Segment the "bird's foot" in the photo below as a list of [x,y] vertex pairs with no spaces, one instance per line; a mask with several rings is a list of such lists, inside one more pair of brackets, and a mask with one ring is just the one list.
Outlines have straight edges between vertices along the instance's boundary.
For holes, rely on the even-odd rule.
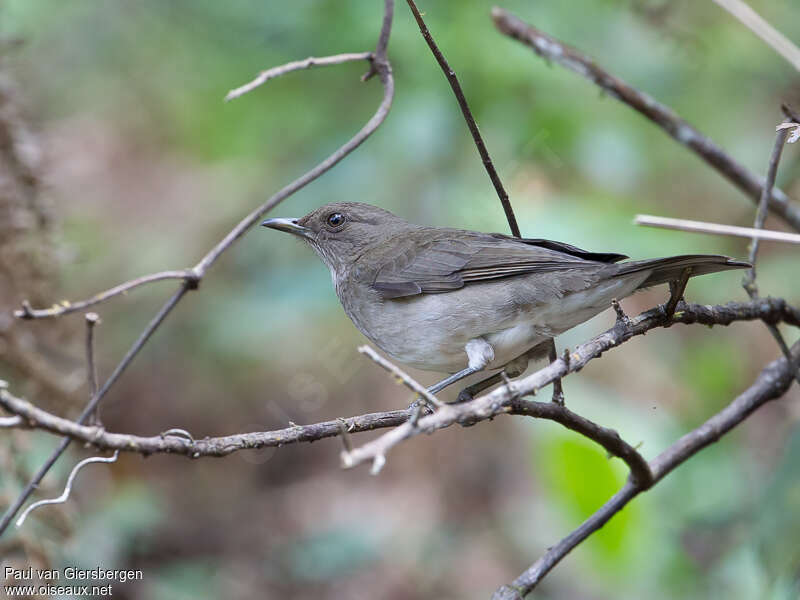
[[687,267],[682,271],[680,279],[669,283],[670,293],[670,297],[663,309],[665,314],[665,318],[667,322],[672,321],[676,308],[681,300],[682,301],[688,280],[692,272],[692,267]]
[[433,414],[435,407],[430,404],[425,398],[419,397],[409,405],[408,409],[412,414],[416,413],[423,416],[426,415]]
[[459,404],[469,402],[473,400],[475,395],[470,391],[470,387],[466,387],[459,392],[457,398],[454,403]]

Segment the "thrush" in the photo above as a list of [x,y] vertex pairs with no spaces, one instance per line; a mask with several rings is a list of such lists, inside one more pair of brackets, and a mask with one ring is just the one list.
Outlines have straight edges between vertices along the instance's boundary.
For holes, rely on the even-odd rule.
[[[719,255],[685,255],[621,262],[627,255],[590,252],[565,243],[542,239],[513,238],[504,234],[415,225],[379,207],[353,201],[327,204],[300,218],[270,218],[261,225],[293,234],[307,242],[330,270],[336,293],[345,311],[357,328],[385,353],[406,366],[452,374],[429,388],[432,394],[480,370],[503,369],[511,377],[523,373],[530,359],[544,355],[555,337],[610,307],[612,300],[626,297],[638,290],[680,280],[684,275],[696,276],[731,269],[749,268],[750,264]],[[468,390],[468,396],[494,381],[490,378]]]

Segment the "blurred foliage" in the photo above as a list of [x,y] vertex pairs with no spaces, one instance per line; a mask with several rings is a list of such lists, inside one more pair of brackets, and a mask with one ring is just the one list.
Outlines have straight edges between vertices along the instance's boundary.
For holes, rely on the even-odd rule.
[[[0,35],[23,38],[25,45],[4,57],[46,148],[48,189],[61,220],[60,297],[82,298],[132,276],[191,265],[253,207],[336,148],[366,122],[382,97],[378,81],[359,82],[366,65],[351,64],[290,74],[228,105],[221,98],[263,68],[310,56],[373,48],[382,10],[381,2],[193,0],[119,2],[8,0],[0,4]],[[612,495],[626,477],[622,463],[557,425],[514,418],[414,441],[395,450],[380,478],[337,470],[338,441],[192,463],[173,457],[122,457],[118,464],[82,474],[81,494],[62,509],[45,508],[25,527],[69,527],[68,546],[46,548],[50,563],[144,569],[145,581],[119,586],[115,598],[486,598],[497,585],[511,579]],[[522,46],[496,33],[488,16],[491,2],[422,2],[428,25],[460,78],[525,234],[638,257],[711,251],[744,257],[747,241],[637,228],[630,221],[637,212],[750,225],[755,211],[751,201],[646,120],[570,72],[547,65]],[[362,339],[339,309],[326,270],[304,245],[259,228],[239,241],[159,331],[103,406],[107,428],[151,435],[176,425],[200,436],[279,427],[406,405],[409,396],[354,351]],[[636,500],[554,570],[536,594],[542,598],[797,598],[800,501],[797,389]],[[501,5],[589,55],[612,72],[674,108],[755,172],[764,172],[782,100],[800,104],[797,72],[712,2],[649,0],[574,0],[568,3],[509,0]],[[328,201],[351,199],[379,204],[417,222],[506,232],[504,217],[447,85],[401,1],[389,49],[398,90],[390,116],[378,132],[343,163],[276,209],[274,215],[298,216]],[[568,406],[619,432],[650,458],[734,397],[778,351],[764,327],[754,322],[725,328],[675,327],[632,341],[565,382]],[[173,285],[165,282],[100,307],[100,370],[106,375]],[[800,302],[797,249],[764,243],[758,271],[762,293]],[[723,274],[692,281],[687,297],[703,304],[745,299],[737,274]],[[791,39],[800,39],[795,1],[752,1],[753,7]],[[798,149],[788,146],[778,184],[800,199]],[[573,346],[612,322],[607,314],[562,336],[560,347]],[[21,455],[30,473],[52,443],[37,436]],[[665,296],[659,289],[625,301],[630,314],[651,306]],[[47,482],[57,490],[71,462],[65,459]]]

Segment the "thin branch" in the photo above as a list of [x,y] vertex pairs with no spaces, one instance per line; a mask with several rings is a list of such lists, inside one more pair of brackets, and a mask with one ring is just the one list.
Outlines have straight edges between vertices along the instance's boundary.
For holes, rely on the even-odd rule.
[[69,476],[63,492],[59,497],[51,499],[45,499],[32,503],[20,516],[15,525],[20,528],[28,516],[33,510],[42,506],[65,503],[69,498],[74,480],[80,470],[86,465],[93,463],[115,463],[118,457],[120,451],[115,451],[112,457],[90,457],[81,461],[74,467]]
[[713,223],[690,220],[648,215],[635,215],[634,224],[682,231],[750,238],[757,238],[762,240],[789,243],[800,244],[800,234],[789,233],[770,230],[764,230]]
[[[782,151],[788,136],[788,130],[783,129],[778,126],[775,143],[769,161],[765,185],[755,217],[754,229],[759,230],[763,229],[767,214],[768,199],[774,186]],[[756,282],[756,262],[759,245],[759,237],[753,237],[750,246],[749,261],[752,267],[746,272],[742,282],[743,287],[751,299],[755,300],[759,297],[758,288]],[[777,326],[771,323],[764,323],[786,358],[791,361],[790,351],[784,339]],[[797,377],[800,383],[800,372]]]
[[507,193],[497,173],[467,102],[456,75],[434,41],[416,5],[414,0],[406,0],[424,38],[434,56],[445,75],[455,95],[463,115],[486,170],[490,178],[500,200],[512,234],[516,237],[520,237],[520,231]]
[[380,356],[374,349],[366,345],[364,345],[358,348],[358,352],[366,355],[377,364],[396,377],[405,385],[410,389],[418,394],[432,407],[441,407],[445,404],[439,400],[427,389],[397,366]]
[[[93,312],[85,314],[86,328],[86,349],[87,377],[89,396],[90,402],[97,393],[98,387],[97,371],[95,358],[94,341],[94,328],[100,321],[99,316]],[[93,419],[99,423],[98,413],[96,410]]]
[[[758,230],[763,230],[767,215],[768,200],[775,183],[779,163],[788,132],[785,128],[777,131],[775,143],[770,158],[764,187],[761,196],[756,214],[753,229]],[[754,235],[751,242],[748,262],[752,265],[744,277],[743,286],[752,300],[758,297],[758,290],[755,282],[756,276],[756,262],[760,238]]]
[[[670,108],[624,82],[599,66],[588,57],[530,25],[502,9],[495,7],[492,11],[492,17],[497,28],[500,32],[527,45],[538,55],[551,62],[556,63],[588,79],[611,95],[634,109],[663,129],[671,137],[694,152],[755,202],[759,201],[764,185],[764,180],[737,162],[712,141],[680,117]],[[770,210],[781,217],[800,233],[800,206],[791,202],[785,193],[774,187],[770,200]]]
[[293,71],[301,70],[319,66],[326,66],[342,64],[348,62],[364,60],[371,60],[373,52],[362,52],[360,53],[347,53],[323,57],[310,57],[303,60],[290,62],[264,71],[261,71],[259,75],[250,82],[232,90],[225,96],[225,101],[227,102],[243,95],[266,83],[268,81]]
[[748,28],[766,44],[793,66],[796,70],[800,71],[800,49],[780,32],[778,31],[742,0],[714,0],[714,2],[726,10]]
[[130,280],[97,294],[91,298],[75,302],[63,301],[47,309],[33,309],[27,302],[23,302],[21,309],[14,311],[14,316],[21,319],[35,319],[56,317],[86,309],[126,293],[131,290],[140,286],[159,281],[177,279],[187,281],[196,278],[190,269],[180,271],[166,271],[147,275]]
[[653,476],[646,461],[636,449],[621,438],[617,431],[599,425],[557,403],[552,402],[540,402],[519,398],[511,400],[509,414],[516,415],[523,415],[555,421],[567,428],[580,434],[598,443],[611,455],[621,458],[629,467],[633,480],[643,488],[649,487],[653,480]]
[[[751,386],[724,409],[709,419],[704,424],[682,437],[648,464],[653,476],[653,484],[659,482],[670,472],[705,447],[715,442],[767,402],[780,397],[786,392],[792,383],[797,366],[781,357],[764,368]],[[580,543],[600,528],[646,488],[632,478],[607,502],[575,530],[557,544],[548,549],[546,553],[510,584],[502,586],[492,595],[492,600],[521,600],[536,587],[552,568]],[[792,353],[796,361],[800,354],[800,341],[793,346]]]

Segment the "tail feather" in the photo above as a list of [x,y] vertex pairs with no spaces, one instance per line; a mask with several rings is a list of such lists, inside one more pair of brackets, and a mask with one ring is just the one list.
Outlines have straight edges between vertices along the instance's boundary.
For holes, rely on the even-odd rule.
[[692,277],[726,270],[750,268],[750,263],[736,260],[726,256],[718,255],[681,255],[672,257],[626,262],[618,265],[619,269],[616,275],[621,276],[651,270],[650,275],[639,285],[639,289],[673,281],[679,280],[685,269],[691,268],[690,276]]

